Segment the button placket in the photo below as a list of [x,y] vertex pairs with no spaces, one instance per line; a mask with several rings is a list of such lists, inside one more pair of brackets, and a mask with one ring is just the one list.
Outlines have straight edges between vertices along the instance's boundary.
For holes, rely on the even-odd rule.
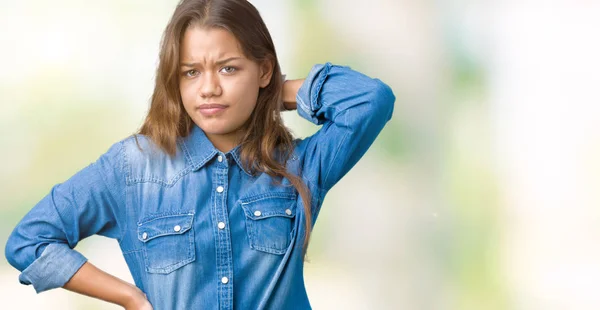
[[[229,214],[228,210],[227,195],[229,175],[227,157],[219,153],[216,160],[213,172],[214,180],[214,203],[212,205],[213,210],[212,215],[212,220],[215,224],[214,229],[216,239],[217,237],[216,256],[217,282],[220,287],[218,297],[220,301],[225,302],[233,299],[233,288],[234,282],[232,277],[233,263],[233,257],[230,231],[227,226],[229,226],[228,222]],[[231,308],[229,306],[225,306],[226,310]]]

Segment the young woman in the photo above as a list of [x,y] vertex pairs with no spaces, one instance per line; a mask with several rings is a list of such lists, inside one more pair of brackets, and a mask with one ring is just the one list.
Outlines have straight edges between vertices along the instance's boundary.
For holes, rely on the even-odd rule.
[[[247,0],[184,0],[178,6],[164,34],[151,107],[140,132],[115,144],[95,162],[54,188],[17,224],[6,245],[6,255],[9,262],[22,272],[18,278],[22,284],[32,284],[37,293],[59,287],[121,305],[127,309],[311,309],[303,281],[303,262],[310,234],[326,194],[359,160],[391,117],[395,98],[389,87],[349,68],[327,64],[314,66],[305,80],[283,81],[272,39],[257,10]],[[96,268],[74,248],[79,241],[95,234],[117,239],[135,282],[134,286]],[[317,133],[305,139],[294,139],[282,122],[281,111],[295,109],[302,118],[322,126]]]

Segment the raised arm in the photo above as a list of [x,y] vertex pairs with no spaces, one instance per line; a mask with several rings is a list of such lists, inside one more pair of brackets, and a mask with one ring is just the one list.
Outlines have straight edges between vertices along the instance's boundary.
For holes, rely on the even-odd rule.
[[374,79],[347,67],[327,63],[323,65],[315,65],[305,80],[288,81],[284,85],[284,104],[287,109],[296,108],[300,116],[318,125],[322,125],[318,132],[304,140],[298,146],[305,154],[303,175],[312,183],[313,191],[317,190],[322,194],[332,188],[358,161],[372,144],[384,126],[391,118],[395,101],[395,97],[390,87],[378,79]]

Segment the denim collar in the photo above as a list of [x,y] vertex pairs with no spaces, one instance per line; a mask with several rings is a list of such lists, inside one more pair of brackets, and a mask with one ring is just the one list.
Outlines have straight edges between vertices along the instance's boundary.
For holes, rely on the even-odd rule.
[[[196,125],[194,125],[189,135],[181,139],[181,147],[186,156],[190,161],[192,166],[192,170],[195,171],[201,168],[218,154],[223,154],[218,150],[216,149],[212,143],[207,137],[203,130]],[[237,164],[247,175],[252,176],[252,174],[242,164],[240,156],[240,144],[224,155],[226,159],[228,154],[232,157]]]

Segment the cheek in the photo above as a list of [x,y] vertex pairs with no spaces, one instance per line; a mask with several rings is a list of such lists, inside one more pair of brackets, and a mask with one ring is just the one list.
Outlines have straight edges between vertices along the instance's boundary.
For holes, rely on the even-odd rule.
[[188,84],[186,86],[185,84],[180,86],[180,94],[183,104],[186,109],[190,106],[194,105],[195,97],[195,93],[194,88],[193,86]]
[[238,104],[240,107],[240,109],[244,111],[243,113],[247,115],[251,114],[252,112],[255,108],[257,101],[257,91],[252,89],[245,89],[243,93],[240,92],[238,99]]
[[230,98],[234,100],[239,104],[249,108],[253,107],[256,103],[256,98],[258,97],[258,93],[259,87],[256,81],[250,80],[245,80],[241,81],[237,81],[229,86],[229,90]]

